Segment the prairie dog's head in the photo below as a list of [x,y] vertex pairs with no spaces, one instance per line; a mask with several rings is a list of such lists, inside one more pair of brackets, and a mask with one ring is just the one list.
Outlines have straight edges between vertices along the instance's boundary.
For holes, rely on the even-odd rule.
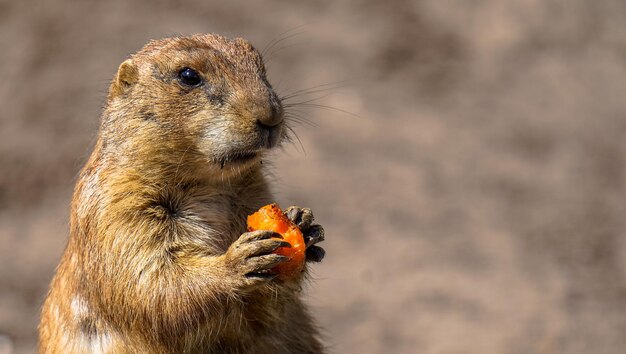
[[116,113],[116,126],[133,127],[127,134],[150,134],[155,143],[175,147],[180,154],[180,148],[189,153],[202,156],[210,167],[224,172],[235,169],[239,170],[258,162],[264,152],[280,143],[284,133],[283,107],[278,97],[267,80],[265,69],[260,53],[248,42],[240,38],[229,39],[216,35],[209,34],[164,39],[149,42],[143,49],[121,64],[110,88],[107,111]]

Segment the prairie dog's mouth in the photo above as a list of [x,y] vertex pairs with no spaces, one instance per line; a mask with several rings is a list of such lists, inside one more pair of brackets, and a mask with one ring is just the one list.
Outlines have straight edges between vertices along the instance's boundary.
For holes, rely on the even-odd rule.
[[224,156],[217,160],[217,164],[218,163],[222,169],[227,165],[239,165],[244,164],[255,159],[259,155],[259,151],[246,151],[244,152],[236,152],[230,153]]

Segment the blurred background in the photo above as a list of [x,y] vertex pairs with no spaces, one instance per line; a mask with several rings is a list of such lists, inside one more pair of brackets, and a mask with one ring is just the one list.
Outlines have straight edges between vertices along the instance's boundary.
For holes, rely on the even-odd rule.
[[266,57],[271,82],[283,96],[306,88],[305,94],[291,100],[322,105],[297,107],[313,124],[295,126],[301,141],[275,155],[276,191],[280,204],[310,206],[327,231],[327,260],[314,267],[314,279],[305,294],[332,353],[623,353],[626,347],[626,75],[626,3],[620,0],[400,1],[146,1],[0,1],[0,353],[12,342],[16,353],[34,353],[39,309],[66,241],[70,198],[75,179],[93,144],[108,84],[121,61],[152,38],[208,31],[247,38],[261,50],[278,41]]

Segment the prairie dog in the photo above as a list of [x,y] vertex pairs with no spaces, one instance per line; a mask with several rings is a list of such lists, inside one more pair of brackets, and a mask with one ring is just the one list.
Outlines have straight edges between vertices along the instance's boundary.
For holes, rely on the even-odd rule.
[[[258,51],[247,41],[206,34],[152,41],[121,64],[110,86],[96,145],[78,180],[72,201],[69,240],[44,304],[40,328],[40,353],[322,353],[323,349],[318,333],[299,295],[304,275],[292,281],[281,281],[269,270],[286,259],[271,252],[286,243],[268,231],[246,232],[246,215],[275,200],[270,193],[261,161],[266,151],[280,145],[286,134],[281,101],[267,80],[263,61]],[[307,260],[320,261],[325,251],[314,244],[323,239],[323,228],[314,224],[310,209],[291,207],[285,213],[301,227],[307,244]]]

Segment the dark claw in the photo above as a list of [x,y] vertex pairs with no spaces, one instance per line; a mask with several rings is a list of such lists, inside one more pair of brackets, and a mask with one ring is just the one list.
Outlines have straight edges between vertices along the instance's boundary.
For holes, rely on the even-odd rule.
[[286,215],[288,219],[297,224],[296,221],[298,217],[299,212],[299,208],[295,207],[290,207],[286,210],[285,215]]
[[323,248],[314,245],[306,249],[306,261],[317,262],[321,262],[323,259],[325,255],[325,251]]
[[244,246],[245,247],[244,252],[247,252],[248,256],[246,257],[249,259],[259,256],[271,253],[277,249],[283,247],[290,248],[292,247],[290,243],[286,241],[282,240],[270,239],[255,241],[255,243],[250,243]]
[[311,227],[310,228],[306,230],[306,234],[303,234],[306,245],[307,248],[311,246],[324,240],[325,237],[324,230],[320,225],[311,225]]
[[284,237],[278,233],[265,230],[257,230],[255,231],[247,232],[244,240],[241,242],[248,243],[255,241],[267,239],[272,238],[277,238],[281,239]]
[[285,241],[282,241],[277,248],[283,247],[284,248],[291,248],[292,246],[289,242]]
[[310,209],[306,208],[302,208],[295,206],[291,206],[285,211],[285,215],[293,222],[298,226],[298,228],[304,231],[310,227],[314,219],[313,213]]
[[270,280],[276,278],[278,275],[279,274],[268,272],[261,273],[257,272],[251,272],[245,275],[248,278],[254,278],[265,279]]

